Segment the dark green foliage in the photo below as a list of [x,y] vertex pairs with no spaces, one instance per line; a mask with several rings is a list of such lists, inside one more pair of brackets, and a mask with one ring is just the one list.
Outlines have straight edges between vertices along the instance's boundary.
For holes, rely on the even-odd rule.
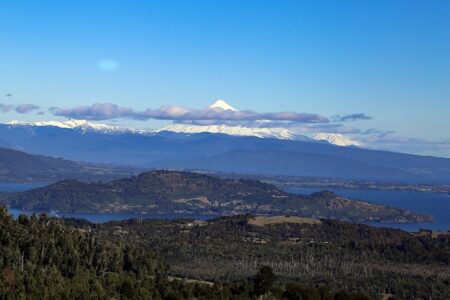
[[[277,284],[297,281],[303,293],[299,295],[317,296],[314,291],[308,289],[312,285],[317,286],[321,299],[332,299],[333,292],[343,289],[356,292],[362,292],[378,299],[381,294],[392,294],[401,299],[415,299],[433,295],[433,299],[450,299],[450,272],[448,266],[450,255],[450,234],[430,235],[413,234],[396,229],[380,228],[329,220],[322,220],[322,224],[318,225],[288,223],[264,226],[254,226],[247,223],[252,217],[247,215],[231,216],[206,222],[187,220],[166,221],[162,220],[132,220],[98,225],[96,229],[102,231],[113,239],[131,244],[138,242],[142,246],[159,254],[163,263],[170,266],[169,272],[171,276],[194,278],[207,281],[240,282],[253,278],[262,265],[270,266],[278,278],[270,292],[275,295]],[[79,224],[82,228],[87,225]]]
[[86,230],[76,229],[64,225],[61,221],[49,218],[44,215],[28,218],[22,214],[17,221],[13,221],[4,208],[0,208],[0,298],[7,295],[17,298],[43,299],[74,298],[85,299],[93,296],[103,298],[114,297],[118,295],[126,295],[131,299],[138,299],[138,291],[148,289],[152,285],[144,284],[143,279],[151,277],[159,266],[153,254],[136,247],[130,247],[122,243],[111,242],[106,238]]
[[[75,220],[65,221],[48,217],[44,215],[27,217],[23,215],[14,221],[8,214],[6,208],[0,207],[0,299],[205,299],[257,299],[257,294],[265,296],[270,295],[271,299],[283,299],[284,286],[280,283],[273,287],[275,276],[270,267],[263,267],[255,277],[255,284],[245,279],[234,282],[188,282],[180,278],[169,277],[167,268],[154,251],[147,247],[147,243],[128,228],[126,223],[119,225],[112,223],[104,227]],[[173,251],[181,245],[175,243],[166,251]],[[309,288],[310,293],[319,294],[321,289]],[[164,227],[168,224],[163,221],[158,223]],[[136,221],[131,221],[127,224],[135,224]]]
[[273,272],[271,267],[267,266],[262,266],[257,273],[254,280],[254,284],[255,294],[260,295],[264,294],[268,292],[272,289],[273,284],[275,280],[275,275]]

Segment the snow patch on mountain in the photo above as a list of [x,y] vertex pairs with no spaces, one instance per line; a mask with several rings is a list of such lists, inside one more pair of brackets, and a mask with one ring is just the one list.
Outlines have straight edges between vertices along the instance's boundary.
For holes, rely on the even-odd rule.
[[222,134],[237,136],[252,136],[262,138],[273,138],[289,140],[295,140],[303,138],[295,135],[287,129],[281,128],[276,128],[254,127],[256,128],[241,126],[215,125],[200,125],[172,124],[156,130],[150,130],[126,128],[104,124],[90,122],[85,120],[48,121],[30,122],[24,122],[15,120],[7,123],[8,125],[13,126],[47,127],[55,127],[67,129],[79,130],[83,132],[97,132],[107,134],[114,134],[127,133],[145,135],[151,135],[163,132],[169,132],[189,134],[205,133]]
[[291,140],[296,139],[296,135],[288,130],[283,128],[254,128],[242,126],[212,125],[203,126],[199,125],[172,124],[157,130],[141,130],[121,127],[104,124],[90,122],[85,120],[72,120],[60,121],[50,121],[28,122],[18,121],[16,120],[6,123],[11,126],[17,126],[46,127],[48,126],[69,129],[80,130],[84,132],[90,131],[108,134],[121,133],[128,133],[145,135],[149,135],[166,131],[178,133],[192,134],[209,132],[207,133],[216,133],[239,136],[253,136],[263,138],[274,138]]
[[287,129],[281,128],[256,128],[240,126],[214,125],[196,125],[176,124],[172,124],[156,131],[157,132],[167,131],[179,133],[193,134],[198,133],[209,133],[224,134],[236,136],[252,136],[262,138],[275,138],[279,139],[292,140],[297,139],[295,134],[291,132]]
[[358,146],[361,144],[357,141],[353,140],[350,138],[341,134],[335,133],[319,133],[311,137],[315,140],[326,141],[332,144],[340,146]]
[[30,122],[26,122],[15,120],[6,123],[11,126],[26,126],[47,127],[49,126],[67,129],[71,129],[85,131],[92,131],[104,133],[124,133],[128,132],[135,133],[144,133],[146,130],[138,130],[130,128],[126,128],[104,124],[90,122],[86,120],[80,120],[71,119],[63,121],[46,121]]

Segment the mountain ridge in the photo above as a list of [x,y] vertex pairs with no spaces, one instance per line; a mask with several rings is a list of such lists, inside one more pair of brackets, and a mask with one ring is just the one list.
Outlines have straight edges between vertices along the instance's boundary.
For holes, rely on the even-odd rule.
[[[128,132],[113,134],[87,130],[76,130],[51,126],[0,125],[0,146],[21,150],[34,154],[56,157],[77,161],[106,164],[125,165],[148,168],[202,169],[215,172],[230,172],[229,159],[237,160],[243,156],[247,157],[234,167],[240,172],[251,174],[302,176],[314,176],[318,177],[417,183],[448,183],[450,179],[450,159],[406,154],[377,150],[370,150],[357,147],[338,147],[328,143],[242,136],[234,136],[223,134],[201,133],[189,134],[164,131],[148,135],[136,134]],[[320,169],[316,166],[323,166],[325,162],[329,165]],[[305,162],[302,166],[301,161]]]
[[262,138],[274,138],[288,140],[308,140],[313,141],[315,140],[295,134],[287,129],[283,128],[249,127],[245,126],[215,125],[199,125],[175,123],[165,126],[161,128],[152,130],[148,129],[137,129],[125,127],[114,126],[105,124],[90,122],[86,120],[78,120],[71,119],[64,121],[51,121],[25,122],[14,120],[5,124],[10,126],[37,127],[55,127],[65,129],[79,130],[83,132],[97,132],[107,134],[134,134],[147,136],[157,134],[165,131],[177,133],[193,134],[200,133],[217,133],[235,136],[250,136]]
[[68,178],[73,178],[87,181],[98,180],[110,180],[129,175],[135,173],[131,169],[123,167],[122,168],[71,161],[61,158],[57,158],[40,155],[33,155],[17,150],[0,147],[0,183],[19,183],[38,182],[42,183],[55,181]]
[[[69,129],[79,130],[83,132],[89,131],[110,134],[121,134],[126,133],[142,135],[152,135],[167,131],[170,132],[190,134],[205,133],[217,133],[235,136],[251,136],[261,138],[273,138],[285,140],[294,140],[325,141],[340,146],[357,145],[357,143],[348,138],[338,134],[327,134],[323,133],[316,135],[311,138],[294,133],[288,129],[280,127],[267,126],[272,121],[266,120],[256,121],[262,126],[227,125],[229,124],[211,124],[207,125],[197,124],[174,123],[170,125],[154,130],[129,128],[91,122],[86,120],[69,119],[64,121],[49,121],[25,122],[14,120],[6,124],[13,126],[32,126],[44,127],[48,126]],[[206,109],[216,111],[221,111],[240,112],[223,100],[218,99]]]

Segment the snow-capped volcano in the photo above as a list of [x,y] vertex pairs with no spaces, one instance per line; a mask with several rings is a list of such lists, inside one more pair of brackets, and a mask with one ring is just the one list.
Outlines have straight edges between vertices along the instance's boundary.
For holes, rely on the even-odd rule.
[[360,143],[352,139],[341,134],[335,133],[319,133],[311,137],[315,140],[321,140],[326,141],[332,144],[340,146],[358,146],[361,144]]
[[[273,138],[289,140],[299,139],[302,138],[285,128],[255,127],[239,125],[211,124],[213,125],[202,125],[174,123],[156,131],[156,132],[167,131],[179,133],[195,134],[196,133],[217,133],[238,136],[252,136],[262,138]],[[219,99],[207,108],[211,109],[231,111],[237,112],[238,110],[223,100]]]
[[209,108],[214,109],[221,109],[226,110],[237,111],[237,109],[236,109],[223,100],[219,99],[218,100],[213,103],[213,104],[209,106]]

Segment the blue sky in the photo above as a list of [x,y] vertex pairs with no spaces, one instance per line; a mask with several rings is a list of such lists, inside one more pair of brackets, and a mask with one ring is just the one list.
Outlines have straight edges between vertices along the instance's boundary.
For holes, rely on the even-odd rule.
[[[224,99],[237,108],[262,113],[292,112],[316,114],[332,120],[338,116],[359,113],[367,115],[370,119],[341,123],[339,132],[355,136],[373,146],[414,153],[450,156],[450,1],[299,1],[93,1],[73,1],[16,0],[0,2],[0,104],[0,122],[18,119],[27,121],[62,119],[48,108],[71,109],[96,103],[108,103],[136,111],[155,110],[167,104],[201,110],[218,98]],[[101,121],[142,128],[155,128],[170,121],[150,118],[140,122],[134,118],[120,117]],[[33,109],[15,109],[22,104],[33,104],[41,109]],[[292,130],[304,131],[305,124],[291,125]],[[334,132],[336,127],[328,126],[327,130]]]

